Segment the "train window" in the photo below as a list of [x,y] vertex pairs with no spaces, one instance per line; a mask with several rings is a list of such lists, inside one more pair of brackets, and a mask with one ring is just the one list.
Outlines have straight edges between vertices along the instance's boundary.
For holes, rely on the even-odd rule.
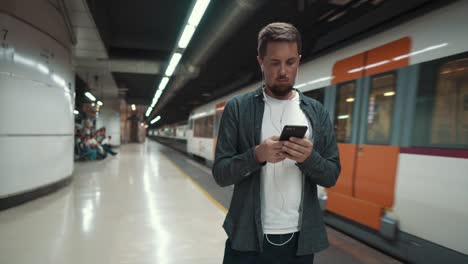
[[304,92],[304,96],[305,95],[312,98],[317,100],[318,101],[323,104],[324,103],[325,89],[326,88],[321,88],[319,89],[312,90],[310,91]]
[[337,91],[335,109],[335,131],[338,142],[347,143],[351,142],[351,133],[353,116],[353,112],[355,97],[355,82],[346,83],[337,85]]
[[204,119],[203,118],[193,119],[194,127],[194,137],[201,137],[201,136],[203,133]]
[[210,115],[205,117],[199,118],[194,120],[194,137],[208,138],[212,138],[213,136],[213,122],[214,116]]
[[223,112],[221,111],[217,111],[215,115],[216,116],[215,129],[216,130],[214,132],[216,137],[218,134],[220,123]]
[[468,57],[466,55],[461,58],[440,60],[437,62],[423,64],[421,71],[421,78],[417,100],[415,119],[413,134],[413,145],[434,146],[454,148],[464,148],[468,147]]
[[367,125],[367,143],[376,144],[388,144],[390,140],[392,121],[394,100],[396,93],[396,73],[387,73],[385,74],[372,77],[368,106]]

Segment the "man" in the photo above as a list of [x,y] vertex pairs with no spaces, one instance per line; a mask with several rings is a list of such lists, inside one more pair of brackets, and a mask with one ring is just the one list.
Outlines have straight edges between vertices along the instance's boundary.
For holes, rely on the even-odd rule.
[[[264,77],[264,85],[255,91],[235,97],[227,103],[221,120],[213,170],[214,179],[222,187],[234,184],[234,191],[230,207],[223,226],[228,236],[225,249],[224,263],[313,263],[314,253],[324,249],[329,245],[317,197],[317,184],[328,188],[335,184],[341,169],[334,131],[329,115],[319,102],[304,95],[293,88],[301,56],[301,35],[294,26],[284,23],[271,23],[261,30],[258,37],[258,61]],[[308,127],[305,138],[291,138],[287,141],[278,141],[284,125],[303,125]]]
[[105,137],[101,143],[102,147],[104,150],[105,151],[110,154],[114,156],[118,154],[112,150],[111,141],[112,137],[110,136],[109,135],[106,139]]

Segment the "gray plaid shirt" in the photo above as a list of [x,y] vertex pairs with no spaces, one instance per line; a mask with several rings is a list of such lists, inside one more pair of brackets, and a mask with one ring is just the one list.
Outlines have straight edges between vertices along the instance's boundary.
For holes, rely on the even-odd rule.
[[[220,125],[213,169],[213,175],[217,183],[222,187],[234,184],[234,191],[229,210],[223,226],[230,240],[233,249],[241,251],[263,251],[263,230],[261,220],[260,187],[260,168],[264,165],[256,162],[254,151],[256,145],[260,144],[261,129],[264,107],[262,87],[256,90],[236,97],[228,101],[223,112]],[[328,241],[321,211],[318,202],[316,185],[331,187],[336,183],[341,169],[338,150],[333,126],[328,113],[319,102],[304,95],[298,91],[300,99],[300,106],[312,125],[314,138],[314,148],[312,154],[302,163],[296,163],[304,176],[301,211],[301,227],[298,245],[297,255],[307,255],[323,250],[328,246]]]

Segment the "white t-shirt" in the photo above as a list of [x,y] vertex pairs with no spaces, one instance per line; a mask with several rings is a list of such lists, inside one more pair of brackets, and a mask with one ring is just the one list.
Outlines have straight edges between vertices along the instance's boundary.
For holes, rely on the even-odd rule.
[[[300,231],[300,210],[302,195],[303,176],[299,168],[294,164],[297,162],[286,158],[284,161],[276,163],[268,163],[262,168],[261,175],[261,194],[262,218],[263,230],[265,234],[284,234]],[[307,125],[308,129],[305,136],[309,138],[311,127],[307,118],[300,108],[300,104],[299,95],[295,91],[295,96],[288,100],[279,100],[269,96],[264,93],[265,102],[265,106],[262,124],[261,137],[262,142],[266,139],[275,136],[280,136],[282,130],[285,125]]]
[[103,139],[103,141],[101,143],[101,145],[106,145],[106,144],[110,145],[110,140],[107,138]]

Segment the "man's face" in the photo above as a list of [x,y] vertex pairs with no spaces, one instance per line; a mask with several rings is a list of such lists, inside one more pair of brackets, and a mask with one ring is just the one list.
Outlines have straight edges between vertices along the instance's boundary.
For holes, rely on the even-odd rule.
[[262,68],[263,64],[263,72],[266,86],[270,89],[273,94],[277,96],[286,96],[293,88],[300,60],[300,56],[298,53],[297,44],[294,42],[269,42],[267,46],[266,53],[263,59],[257,57],[259,63]]

